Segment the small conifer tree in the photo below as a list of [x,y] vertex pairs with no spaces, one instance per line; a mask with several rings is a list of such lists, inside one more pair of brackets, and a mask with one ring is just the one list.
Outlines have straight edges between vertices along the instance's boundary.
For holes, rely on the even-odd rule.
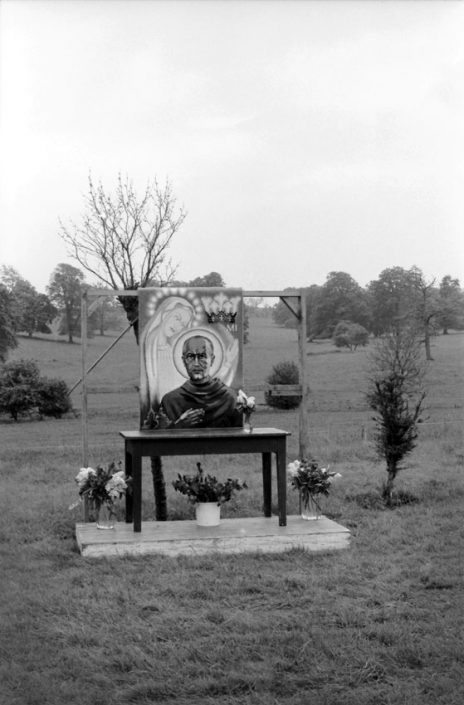
[[375,425],[375,443],[378,456],[386,460],[387,479],[383,485],[382,496],[388,506],[393,503],[393,487],[403,459],[416,446],[417,432],[417,424],[421,422],[421,414],[426,393],[423,387],[423,381],[425,370],[420,360],[420,343],[413,330],[399,329],[382,336],[370,358],[367,399],[370,406],[376,413],[374,417]]

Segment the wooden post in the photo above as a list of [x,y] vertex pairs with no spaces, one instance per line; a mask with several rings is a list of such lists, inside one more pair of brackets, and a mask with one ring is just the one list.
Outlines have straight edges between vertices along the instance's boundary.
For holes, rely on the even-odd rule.
[[[87,328],[88,306],[88,296],[86,291],[82,292],[81,307],[81,347],[82,369],[82,446],[82,467],[88,467],[88,429],[87,406],[86,362],[87,354]],[[86,523],[89,519],[89,507],[87,498],[84,503],[84,520]]]
[[309,454],[309,433],[308,410],[308,385],[306,371],[307,360],[306,339],[306,290],[301,288],[299,298],[299,317],[298,337],[300,370],[300,380],[302,391],[302,399],[300,407],[299,424],[299,458],[308,458]]

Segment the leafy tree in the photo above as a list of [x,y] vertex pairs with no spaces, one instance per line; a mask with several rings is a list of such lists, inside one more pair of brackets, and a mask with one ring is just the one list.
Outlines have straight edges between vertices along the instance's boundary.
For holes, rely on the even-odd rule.
[[47,289],[51,301],[56,305],[58,310],[63,314],[69,343],[73,343],[73,337],[80,321],[81,311],[81,296],[84,279],[83,273],[77,268],[65,263],[61,263],[56,267],[51,276],[50,283]]
[[37,293],[34,287],[26,280],[21,276],[17,270],[10,266],[2,266],[0,269],[0,279],[12,296],[14,318],[16,331],[25,331],[29,332],[31,327],[31,310]]
[[[155,284],[159,286],[167,285],[173,279],[174,271],[167,255],[172,238],[181,226],[186,216],[182,208],[177,210],[171,185],[168,180],[162,188],[155,179],[153,183],[148,183],[142,197],[138,197],[132,182],[127,177],[124,181],[119,174],[115,194],[107,193],[101,183],[95,185],[89,175],[89,189],[85,202],[85,211],[80,225],[72,223],[67,227],[60,221],[62,237],[67,244],[73,257],[89,272],[106,285],[114,289],[133,290]],[[151,463],[155,497],[157,519],[164,520],[167,515],[165,484],[160,457],[152,457]],[[138,345],[138,298],[121,296],[119,299],[133,328]]]
[[30,314],[26,315],[25,319],[26,325],[25,329],[31,336],[33,332],[46,333],[50,333],[49,325],[54,319],[58,313],[56,308],[51,302],[48,296],[42,293],[37,293],[31,305]]
[[11,293],[18,282],[19,281],[25,281],[16,269],[10,266],[6,265],[2,265],[0,268],[0,281],[7,290]]
[[[89,309],[88,330],[98,331],[99,335],[104,336],[107,330],[111,330],[115,331],[120,330],[127,324],[124,312],[119,302],[115,299],[110,299],[106,297],[100,297],[94,301]],[[93,307],[92,311],[89,310]]]
[[[288,328],[295,328],[297,325],[297,318],[281,299],[275,305],[273,309],[273,319],[276,324]],[[283,290],[290,296],[298,290],[296,288],[288,287]]]
[[68,386],[62,379],[49,379],[45,378],[40,378],[37,388],[37,403],[39,415],[50,416],[56,418],[61,418],[63,414],[71,410],[72,406]]
[[35,288],[26,280],[12,267],[4,266],[0,268],[0,278],[12,296],[13,313],[15,321],[15,331],[26,331],[30,337],[35,332],[50,332],[48,326],[56,315],[57,311],[45,294],[39,294]]
[[439,309],[438,318],[438,322],[443,330],[443,334],[448,334],[449,328],[462,329],[464,322],[464,300],[463,293],[460,287],[459,279],[453,278],[447,274],[441,281],[439,288],[439,298],[438,305]]
[[393,487],[404,457],[414,449],[417,436],[417,424],[421,421],[420,417],[425,396],[425,392],[423,388],[424,368],[420,361],[420,343],[413,329],[402,327],[380,338],[370,358],[370,368],[368,374],[368,384],[367,399],[370,406],[376,413],[374,419],[376,427],[375,442],[378,456],[386,460],[387,479],[383,486],[382,495],[387,504],[391,505],[393,501]]
[[15,325],[13,311],[13,301],[11,295],[3,284],[0,284],[0,362],[5,361],[9,350],[17,346],[17,341],[15,331]]
[[326,282],[319,290],[312,319],[314,327],[314,335],[328,337],[332,336],[336,325],[342,320],[349,320],[369,328],[370,324],[370,313],[366,293],[349,274],[342,272],[330,272],[327,276]]
[[[176,202],[169,180],[161,188],[156,180],[148,184],[140,199],[135,191],[132,181],[119,175],[115,194],[107,193],[101,183],[95,185],[89,175],[89,190],[85,202],[85,211],[80,225],[72,223],[67,227],[60,221],[62,236],[74,258],[89,272],[106,285],[117,290],[133,290],[151,285],[164,286],[172,280],[174,271],[167,257],[171,240],[186,218],[183,210],[176,211]],[[119,299],[123,306],[129,322],[133,325],[135,335],[138,343],[138,306],[137,297],[123,297]]]
[[333,336],[333,341],[336,347],[347,347],[352,351],[356,350],[358,346],[363,346],[367,345],[369,338],[369,332],[362,326],[356,323],[349,321],[340,321],[336,327]]
[[38,294],[35,288],[27,281],[19,277],[11,291],[14,300],[15,316],[15,322],[16,330],[27,332],[30,337],[35,330],[35,319],[34,310],[36,297]]
[[[316,313],[320,297],[321,287],[314,284],[306,288],[306,301],[307,321],[306,334],[310,339],[316,336]],[[297,328],[299,324],[297,318],[284,302],[281,300],[272,308],[272,314],[274,322],[279,325],[289,328]],[[284,291],[289,293],[297,291],[297,289],[287,287]]]
[[12,418],[17,421],[20,414],[25,413],[36,407],[38,399],[37,390],[39,382],[39,369],[36,363],[30,360],[21,360],[9,362],[4,364],[0,371],[0,412],[9,413]]
[[417,291],[415,285],[415,273],[411,270],[406,270],[401,267],[392,267],[382,271],[377,280],[371,281],[367,288],[371,313],[371,328],[374,335],[378,336],[414,319],[417,302]]
[[397,267],[382,271],[378,280],[370,283],[368,289],[371,302],[374,332],[378,335],[397,328],[415,326],[421,330],[427,360],[431,360],[431,338],[441,325],[445,331],[450,324],[459,322],[459,314],[462,309],[462,301],[458,280],[454,280],[449,276],[444,278],[439,288],[435,287],[435,280],[427,281],[421,270],[414,266],[407,270]]
[[208,274],[201,277],[197,277],[189,282],[187,286],[198,287],[225,287],[226,285],[223,279],[222,275],[217,272],[212,271]]

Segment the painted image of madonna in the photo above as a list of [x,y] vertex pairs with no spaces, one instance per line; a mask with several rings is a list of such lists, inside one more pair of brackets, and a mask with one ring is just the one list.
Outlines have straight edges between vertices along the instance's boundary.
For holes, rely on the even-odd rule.
[[147,429],[173,429],[242,426],[242,415],[236,409],[237,392],[242,385],[242,296],[240,290],[203,288],[145,289],[139,291],[139,313],[141,320],[140,351],[141,356],[140,373],[141,427]]

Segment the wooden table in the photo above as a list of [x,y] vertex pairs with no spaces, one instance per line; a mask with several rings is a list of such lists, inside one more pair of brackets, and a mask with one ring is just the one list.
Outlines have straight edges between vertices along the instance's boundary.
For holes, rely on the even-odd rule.
[[272,428],[255,428],[251,433],[239,428],[217,429],[134,431],[121,431],[120,435],[125,439],[125,466],[126,474],[132,477],[133,494],[126,496],[126,523],[134,523],[134,532],[141,532],[142,484],[142,457],[187,455],[222,454],[236,454],[261,453],[262,457],[263,496],[264,516],[271,517],[271,486],[272,452],[276,456],[279,526],[287,526],[286,501],[286,439],[290,432]]

